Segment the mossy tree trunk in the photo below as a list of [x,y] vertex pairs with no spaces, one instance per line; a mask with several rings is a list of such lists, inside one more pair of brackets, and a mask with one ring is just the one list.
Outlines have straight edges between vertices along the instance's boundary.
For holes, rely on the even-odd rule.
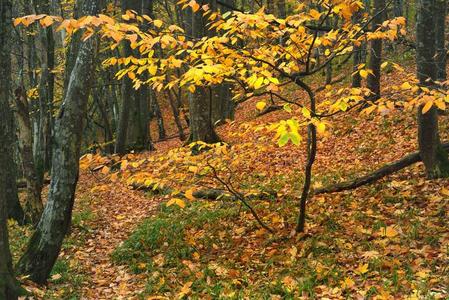
[[43,204],[41,198],[41,194],[42,184],[40,184],[35,167],[33,153],[33,136],[30,117],[28,101],[24,88],[20,87],[15,90],[15,113],[17,126],[17,130],[19,138],[19,148],[26,185],[25,210],[25,214],[27,221],[35,225],[37,225],[43,210]]
[[[79,172],[79,162],[83,124],[85,118],[92,67],[96,50],[94,37],[86,41],[82,42],[78,39],[72,39],[72,43],[81,43],[77,47],[76,59],[71,72],[63,102],[56,118],[54,142],[54,149],[52,156],[51,180],[48,201],[40,221],[32,237],[24,254],[18,262],[18,273],[29,275],[30,279],[39,284],[45,283],[59,254],[63,240],[70,226],[76,188]],[[95,15],[104,5],[103,1],[86,0],[83,7],[83,15]]]

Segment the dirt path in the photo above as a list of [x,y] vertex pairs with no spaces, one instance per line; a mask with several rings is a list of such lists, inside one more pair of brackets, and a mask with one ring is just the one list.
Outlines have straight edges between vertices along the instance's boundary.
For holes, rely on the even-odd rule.
[[98,178],[88,174],[83,174],[80,179],[76,208],[78,210],[83,209],[82,205],[88,204],[95,217],[88,224],[90,231],[86,237],[86,242],[75,250],[75,259],[80,262],[80,266],[87,278],[82,284],[82,299],[132,299],[145,288],[145,279],[141,276],[133,274],[123,266],[114,265],[111,259],[111,255],[118,245],[125,240],[144,218],[150,215],[157,208],[159,201],[146,197],[140,192],[130,190],[121,183],[104,185]]

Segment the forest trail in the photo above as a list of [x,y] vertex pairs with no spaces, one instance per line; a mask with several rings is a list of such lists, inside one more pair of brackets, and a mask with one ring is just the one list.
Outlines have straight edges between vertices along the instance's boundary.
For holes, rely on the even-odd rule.
[[150,199],[140,192],[130,190],[124,185],[120,183],[113,185],[104,185],[98,177],[85,172],[81,176],[77,198],[76,209],[84,209],[87,201],[94,217],[88,224],[90,231],[86,236],[86,242],[80,247],[76,247],[74,257],[78,261],[86,279],[82,284],[82,299],[131,299],[144,289],[145,282],[144,278],[129,271],[126,266],[118,266],[112,262],[111,254],[119,244],[126,240],[128,236],[142,220],[156,210],[159,204],[158,198]]

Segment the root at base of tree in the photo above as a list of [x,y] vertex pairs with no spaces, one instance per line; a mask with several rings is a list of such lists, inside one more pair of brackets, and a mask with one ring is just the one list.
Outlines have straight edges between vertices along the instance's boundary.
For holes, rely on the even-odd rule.
[[[357,178],[353,180],[347,181],[326,187],[322,188],[316,189],[314,193],[315,195],[320,194],[338,192],[354,189],[364,185],[372,183],[384,177],[392,174],[401,170],[402,169],[421,161],[420,152],[415,152],[405,156],[401,159],[392,163],[387,164],[370,174]],[[447,151],[449,151],[449,142],[441,145]]]

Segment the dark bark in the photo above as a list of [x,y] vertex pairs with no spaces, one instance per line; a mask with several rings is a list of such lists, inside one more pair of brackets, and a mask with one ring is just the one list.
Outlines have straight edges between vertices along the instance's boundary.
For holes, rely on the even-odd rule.
[[394,16],[397,17],[403,16],[403,0],[394,0],[394,4],[393,8],[394,12]]
[[[382,49],[382,39],[376,39],[371,41],[370,54],[369,58],[368,67],[374,73],[368,75],[367,82],[367,86],[370,90],[373,95],[369,99],[374,101],[380,98],[381,92],[381,87],[380,83],[381,77]],[[385,13],[381,13],[385,8],[385,0],[374,0],[374,10],[373,15],[376,15],[373,19],[373,24],[372,29],[373,31],[377,30],[385,19]]]
[[287,15],[286,8],[286,0],[278,0],[277,3],[278,10],[278,14],[279,18],[285,19]]
[[[47,205],[35,232],[32,236],[25,252],[18,264],[18,273],[29,275],[30,279],[39,284],[45,283],[59,254],[63,240],[69,229],[74,201],[75,191],[79,173],[79,162],[83,123],[85,117],[92,67],[96,51],[94,37],[86,41],[72,40],[72,43],[79,43],[77,55],[65,93],[64,100],[56,119],[54,141],[55,145],[52,157],[51,181]],[[95,15],[102,8],[103,2],[99,1],[87,0],[82,14],[89,15]]]
[[150,102],[152,113],[156,119],[157,124],[158,128],[158,134],[159,140],[163,140],[166,138],[166,134],[163,116],[160,107],[156,94],[154,90],[150,89]]
[[[307,151],[307,157],[305,169],[304,174],[304,180],[303,187],[300,200],[300,208],[296,228],[296,233],[301,233],[305,231],[306,208],[311,186],[312,175],[312,171],[313,165],[315,161],[317,150],[317,135],[316,126],[313,124],[308,124]],[[316,102],[314,93],[310,87],[305,84],[301,82],[300,86],[308,93],[310,104],[310,111],[312,114],[316,114]]]
[[[417,69],[417,76],[421,85],[432,88],[437,75],[437,69],[435,59],[435,8],[435,0],[417,0],[417,7],[416,37],[417,51],[416,59]],[[426,170],[426,174],[429,179],[444,177],[449,175],[449,163],[446,151],[441,147],[439,135],[438,122],[438,113],[436,108],[433,107],[423,115],[422,110],[422,104],[418,109],[418,139],[420,154]]]
[[[359,65],[364,64],[366,61],[366,43],[367,42],[363,41],[358,44],[359,45],[354,45],[353,64],[353,70],[354,74],[352,78],[352,86],[353,88],[357,88],[361,87],[362,82],[362,78],[359,73],[358,71]],[[356,12],[353,18],[353,22],[357,24],[357,23],[361,22],[361,20],[363,16],[363,11],[361,10],[357,12]]]
[[172,93],[169,89],[166,93],[169,99],[170,105],[171,106],[175,122],[176,125],[178,130],[179,136],[181,141],[183,141],[186,139],[184,131],[180,118],[179,109],[176,103]]
[[447,56],[447,52],[445,30],[446,23],[447,1],[445,0],[435,0],[435,4],[434,8],[435,14],[435,49],[436,53],[435,57],[436,65],[437,69],[436,80],[441,82],[446,80],[447,74],[446,75]]
[[[1,1],[1,6],[0,59],[0,107],[4,108],[5,110],[0,118],[0,126],[6,126],[2,129],[6,130],[3,138],[0,142],[4,147],[8,148],[8,153],[13,153],[13,148],[15,139],[14,130],[13,115],[10,109],[11,89],[11,60],[10,56],[11,50],[12,33],[11,22],[11,1]],[[17,168],[15,161],[12,157],[4,161],[3,169],[4,176],[0,177],[1,181],[5,183],[5,191],[3,195],[6,199],[8,217],[14,219],[20,224],[24,224],[24,214],[19,201],[16,184]]]
[[[49,170],[51,149],[52,109],[54,90],[54,75],[51,71],[55,68],[53,28],[39,28],[38,37],[40,51],[41,71],[38,87],[39,99],[39,109],[36,115],[38,127],[36,127],[35,140],[34,162],[38,181],[41,185],[45,172]],[[51,14],[51,5],[49,0],[33,0],[32,3],[34,7],[36,14]]]
[[[403,169],[416,163],[421,161],[420,152],[415,152],[405,156],[399,160],[392,163],[387,164],[373,172],[364,176],[355,179],[343,182],[323,188],[316,189],[313,194],[320,194],[338,192],[354,189],[365,185],[373,183],[387,176],[397,172]],[[449,142],[442,145],[444,150],[449,150]]]
[[10,191],[9,182],[3,179],[10,177],[8,170],[9,166],[9,162],[13,160],[11,141],[11,132],[10,123],[3,120],[10,120],[12,114],[9,103],[9,96],[11,80],[11,62],[10,58],[11,48],[11,2],[6,0],[0,0],[0,121],[0,154],[0,249],[0,299],[14,300],[23,293],[13,274],[11,254],[9,247],[9,241],[7,223],[8,214],[7,209],[9,200],[7,196]]
[[27,221],[35,225],[37,224],[41,216],[43,209],[43,204],[41,198],[41,193],[43,180],[38,179],[38,177],[34,163],[33,150],[33,136],[30,118],[29,107],[26,93],[23,87],[20,87],[15,90],[15,111],[19,140],[19,150],[21,157],[23,172],[26,184],[25,210],[25,214]]
[[107,111],[105,103],[104,103],[100,92],[98,88],[93,94],[94,100],[97,103],[103,123],[104,129],[104,136],[105,138],[104,143],[106,144],[105,148],[107,153],[112,153],[113,151],[113,145],[111,144],[113,140],[113,133],[108,112]]
[[[190,133],[189,142],[194,142],[201,141],[207,143],[215,143],[221,141],[215,131],[213,123],[212,106],[214,102],[214,92],[211,88],[197,87],[194,93],[189,93]],[[201,12],[191,13],[189,28],[191,30],[190,35],[195,38],[199,38],[213,34],[207,30],[207,19],[203,17]],[[208,5],[213,11],[216,7],[214,0],[208,0],[203,2]]]
[[[128,145],[133,145],[139,148],[147,149],[151,150],[152,146],[149,131],[149,102],[150,96],[148,87],[143,87],[138,90],[133,89],[133,81],[126,77],[123,81],[122,106],[121,108],[115,148],[115,152],[122,155],[127,151]],[[122,13],[126,13],[126,11],[131,10],[136,12],[140,15],[144,14],[152,16],[153,1],[135,0],[122,0]],[[131,49],[129,42],[125,42],[123,46],[125,57],[133,56],[139,58],[139,53]]]

